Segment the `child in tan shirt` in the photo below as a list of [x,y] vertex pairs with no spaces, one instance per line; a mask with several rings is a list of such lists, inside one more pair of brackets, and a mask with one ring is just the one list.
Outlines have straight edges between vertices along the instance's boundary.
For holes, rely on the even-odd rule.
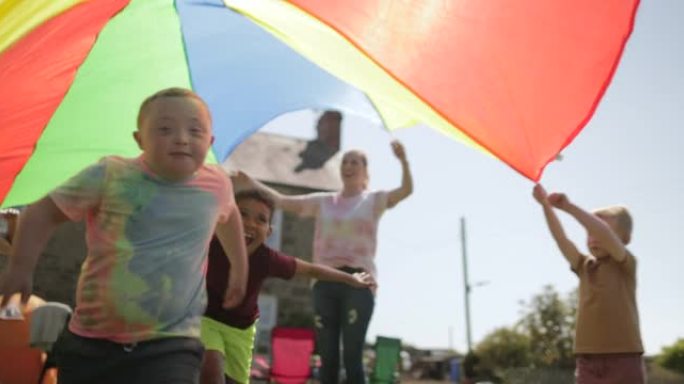
[[[631,238],[632,220],[627,208],[616,206],[600,209],[590,213],[572,203],[565,194],[555,193],[548,195],[541,185],[535,185],[532,196],[542,205],[548,227],[563,255],[569,261],[572,271],[579,277],[579,298],[575,336],[576,378],[578,384],[640,384],[645,383],[645,373],[636,299],[636,259],[626,247]],[[567,238],[553,208],[561,210],[572,216],[587,230],[589,254],[581,253],[572,241]]]

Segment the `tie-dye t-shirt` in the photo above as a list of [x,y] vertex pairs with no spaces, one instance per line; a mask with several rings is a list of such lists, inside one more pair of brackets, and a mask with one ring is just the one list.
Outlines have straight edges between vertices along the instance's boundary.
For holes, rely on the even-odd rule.
[[387,193],[383,191],[369,192],[365,191],[358,195],[351,197],[344,197],[339,193],[317,193],[293,197],[303,206],[302,215],[310,215],[317,211],[315,226],[313,258],[314,262],[336,268],[344,266],[362,268],[373,275],[377,275],[376,267],[374,262],[376,249],[378,223],[387,206]]
[[189,179],[181,182],[167,182],[154,175],[145,165],[141,158],[133,159],[108,157],[85,169],[52,192],[50,197],[66,216],[75,221],[85,220],[88,253],[81,270],[77,290],[75,311],[69,325],[70,331],[85,337],[103,338],[122,343],[128,343],[169,336],[199,337],[200,319],[206,305],[205,276],[208,246],[217,222],[225,222],[230,214],[234,200],[230,180],[218,166],[204,166]]

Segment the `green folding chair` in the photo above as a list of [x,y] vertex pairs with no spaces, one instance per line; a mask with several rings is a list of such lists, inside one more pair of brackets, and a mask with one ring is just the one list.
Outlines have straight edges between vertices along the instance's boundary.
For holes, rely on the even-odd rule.
[[373,384],[390,384],[397,383],[399,376],[398,367],[400,363],[401,339],[379,336],[376,338],[375,351],[375,365],[370,376],[370,383]]

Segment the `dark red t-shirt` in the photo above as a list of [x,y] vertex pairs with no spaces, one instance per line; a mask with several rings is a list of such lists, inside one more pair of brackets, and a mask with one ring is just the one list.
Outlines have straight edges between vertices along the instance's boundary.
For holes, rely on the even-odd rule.
[[296,263],[295,258],[272,249],[262,244],[254,253],[248,256],[249,262],[249,275],[245,297],[243,301],[238,307],[227,310],[221,307],[227,286],[230,264],[218,239],[214,237],[211,242],[208,257],[208,265],[206,285],[207,287],[208,303],[205,316],[233,327],[243,329],[247,328],[255,322],[259,315],[259,311],[257,303],[259,293],[265,279],[269,277],[276,277],[284,279],[291,279],[296,271]]

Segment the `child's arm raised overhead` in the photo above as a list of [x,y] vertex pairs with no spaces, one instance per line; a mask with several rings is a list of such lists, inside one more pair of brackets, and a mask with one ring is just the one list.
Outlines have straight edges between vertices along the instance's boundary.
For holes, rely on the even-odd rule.
[[552,207],[546,192],[541,184],[536,184],[533,190],[533,197],[539,202],[543,209],[547,225],[555,241],[562,253],[573,269],[577,268],[578,264],[581,259],[581,255],[573,242],[568,239],[562,226]]
[[396,140],[391,143],[393,152],[400,162],[402,169],[402,182],[399,188],[393,190],[388,193],[387,206],[390,209],[407,197],[413,192],[413,183],[412,176],[406,156],[404,146],[398,141]]
[[223,307],[227,309],[235,307],[241,303],[246,292],[246,287],[248,276],[248,257],[244,241],[243,227],[240,214],[235,204],[226,223],[219,223],[216,228],[215,232],[231,265],[227,289],[224,298]]
[[21,302],[26,303],[31,295],[33,279],[33,273],[39,257],[56,228],[62,223],[68,220],[67,216],[58,208],[50,197],[45,197],[29,206],[22,214],[19,220],[17,231],[14,238],[12,255],[9,260],[9,264],[0,280],[0,295],[2,295],[2,302],[0,302],[0,309],[4,307],[15,293],[21,293]]
[[330,267],[317,264],[310,263],[296,258],[296,270],[295,274],[299,276],[305,276],[321,280],[345,283],[351,286],[359,288],[376,288],[376,283],[372,276],[366,272],[350,274]]
[[613,259],[619,262],[625,261],[626,255],[626,250],[622,241],[606,222],[599,217],[591,213],[572,203],[565,194],[559,193],[554,193],[548,196],[548,200],[551,205],[566,212],[575,218],[586,230],[589,236],[597,240]]

